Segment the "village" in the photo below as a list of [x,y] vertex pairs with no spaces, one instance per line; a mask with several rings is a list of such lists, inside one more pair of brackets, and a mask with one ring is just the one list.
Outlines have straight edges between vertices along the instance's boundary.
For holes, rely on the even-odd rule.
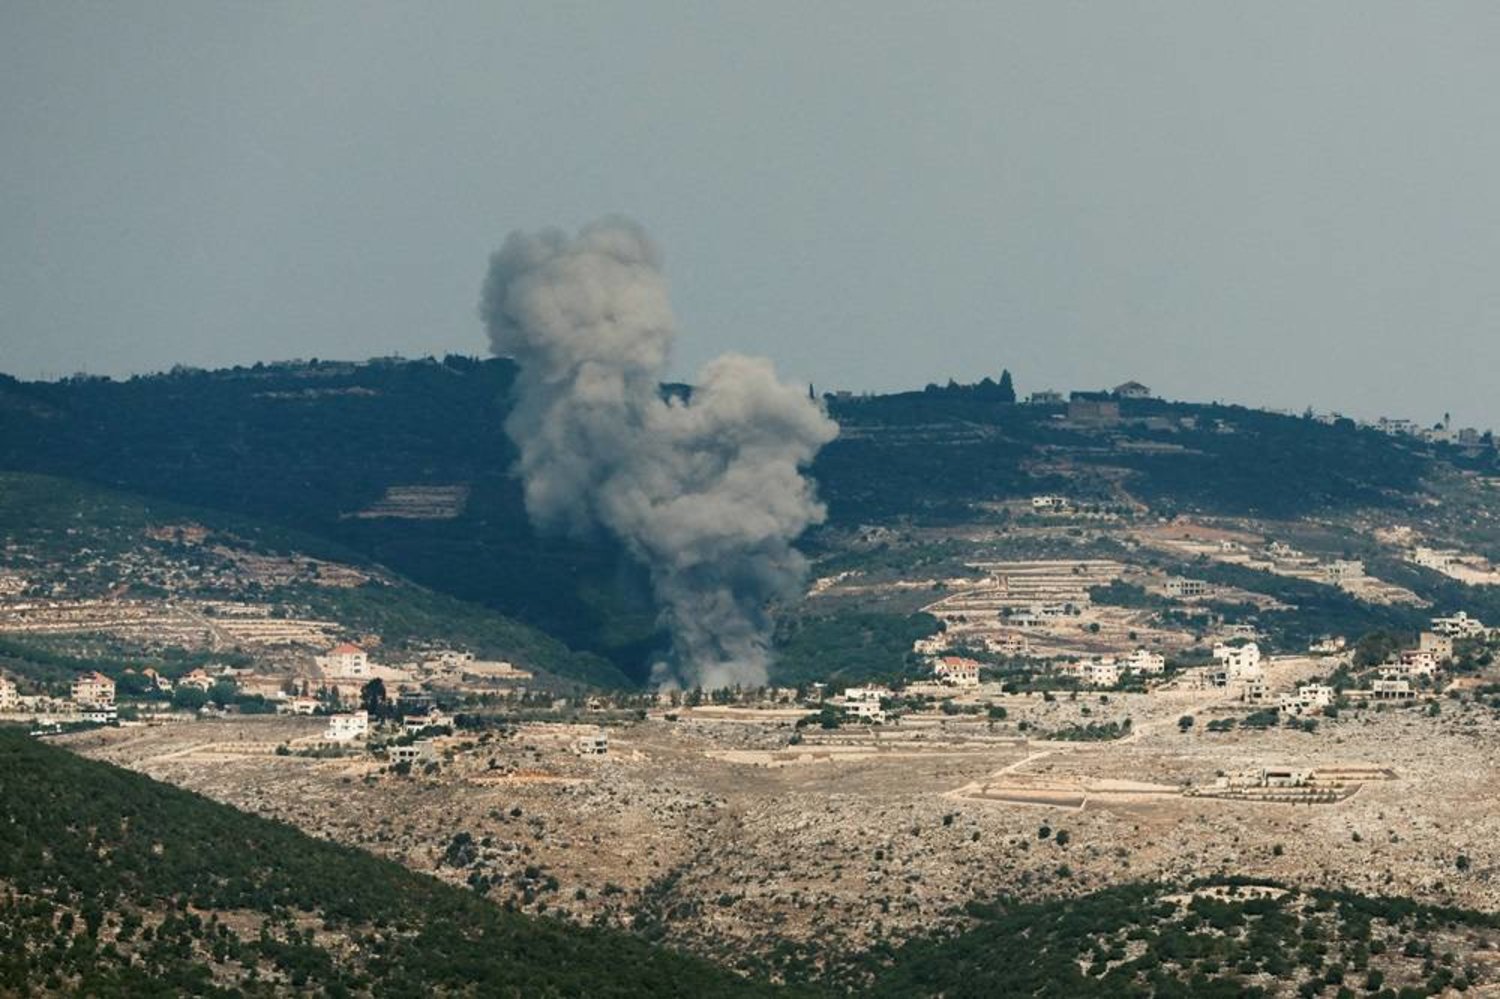
[[[1131,878],[1245,874],[1479,906],[1500,902],[1489,873],[1500,868],[1500,822],[1481,807],[1500,782],[1492,679],[1455,671],[1435,630],[1427,647],[1395,651],[1378,666],[1354,668],[1351,650],[1258,659],[1250,643],[1232,647],[1213,669],[1172,675],[1143,654],[1118,675],[1147,670],[1146,691],[1122,690],[1102,671],[1066,688],[1007,692],[971,660],[937,653],[928,678],[893,688],[594,696],[575,703],[390,720],[365,713],[207,717],[188,724],[93,726],[60,737],[74,748],[482,890],[497,901],[568,919],[640,927],[659,919],[671,939],[706,952],[769,947],[779,938],[856,946],[941,926],[973,892],[1085,891]],[[1328,678],[1344,668],[1354,680],[1336,691]]]

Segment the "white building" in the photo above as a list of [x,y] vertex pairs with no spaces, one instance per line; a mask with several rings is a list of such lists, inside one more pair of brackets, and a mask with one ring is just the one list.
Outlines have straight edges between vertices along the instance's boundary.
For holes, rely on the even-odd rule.
[[433,728],[438,728],[451,725],[451,720],[445,715],[435,710],[421,715],[410,715],[403,718],[402,723],[403,733],[414,734]]
[[887,717],[881,704],[882,698],[891,696],[887,688],[876,686],[846,688],[841,703],[842,712],[847,716],[883,724]]
[[1172,577],[1165,582],[1165,592],[1168,597],[1179,598],[1194,598],[1209,595],[1213,589],[1207,581],[1182,577]]
[[1118,684],[1120,676],[1120,666],[1114,659],[1105,658],[1086,661],[1076,665],[1074,670],[1081,682],[1087,685],[1097,687],[1112,687]]
[[17,687],[9,677],[0,676],[0,713],[8,713],[20,710],[21,704],[19,693]]
[[362,710],[349,714],[330,715],[324,737],[326,742],[345,743],[367,738],[369,731],[369,720],[367,711]]
[[1435,633],[1452,638],[1469,638],[1483,636],[1487,631],[1486,627],[1478,619],[1472,618],[1464,611],[1460,610],[1450,617],[1436,617],[1432,619],[1432,629]]
[[940,681],[954,686],[967,687],[978,686],[980,681],[980,663],[967,658],[946,656],[936,660],[933,665],[934,676]]
[[1121,399],[1148,399],[1152,397],[1150,388],[1144,384],[1132,380],[1115,387],[1112,394]]
[[1279,706],[1282,711],[1295,716],[1300,716],[1319,713],[1333,704],[1335,693],[1331,686],[1316,684],[1300,686],[1296,693],[1282,695]]
[[1260,649],[1256,643],[1251,642],[1240,646],[1232,646],[1221,643],[1216,645],[1213,650],[1213,656],[1222,666],[1229,680],[1258,678],[1263,676]]
[[1365,568],[1361,560],[1335,560],[1325,564],[1321,568],[1321,574],[1324,581],[1335,584],[1363,578],[1365,574]]
[[1031,505],[1034,510],[1059,512],[1068,510],[1071,505],[1069,500],[1065,497],[1054,495],[1040,495],[1031,498]]
[[1378,679],[1372,682],[1372,693],[1375,698],[1381,700],[1411,700],[1417,696],[1408,679]]
[[939,654],[947,648],[946,633],[941,633],[927,638],[916,639],[913,644],[913,654],[927,656]]
[[1165,657],[1142,648],[1138,648],[1125,660],[1124,665],[1136,673],[1145,674],[1162,674],[1165,669]]
[[97,672],[89,672],[76,677],[72,683],[71,698],[76,705],[91,707],[105,707],[115,704],[115,684],[109,677]]
[[1341,636],[1328,636],[1310,644],[1309,653],[1327,655],[1336,654],[1344,650],[1346,646],[1346,639]]
[[1456,551],[1435,549],[1426,547],[1417,547],[1410,558],[1416,565],[1444,572],[1451,568],[1462,564],[1461,555]]
[[118,717],[117,707],[112,704],[104,705],[84,705],[77,715],[81,721],[95,724],[108,725],[116,724]]

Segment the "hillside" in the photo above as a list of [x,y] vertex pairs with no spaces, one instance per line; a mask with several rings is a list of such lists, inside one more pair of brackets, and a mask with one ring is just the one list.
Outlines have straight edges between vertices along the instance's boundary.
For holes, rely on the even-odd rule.
[[0,727],[0,873],[5,888],[0,926],[0,992],[89,995],[382,995],[481,994],[507,996],[755,995],[768,991],[705,964],[618,934],[568,926],[503,911],[467,893],[352,849],[307,837],[287,826],[247,815],[184,791],[38,743],[17,730]]
[[[780,990],[621,933],[519,915],[426,876],[124,770],[88,760],[0,726],[0,885],[0,993],[99,996],[250,995],[726,996],[780,994],[863,994],[887,996],[1228,996],[1331,995],[1346,986],[1381,995],[1435,995],[1484,983],[1500,928],[1493,914],[1341,892],[1221,879],[1182,888],[1132,883],[1076,897],[970,903],[958,929],[851,954],[820,953],[816,946],[787,947],[771,965],[806,984]],[[1059,866],[1054,887],[1065,891],[1070,874]]]
[[[484,607],[424,588],[371,563],[369,558],[334,541],[244,515],[192,507],[50,476],[0,472],[0,543],[7,553],[0,574],[33,597],[94,607],[103,625],[117,617],[120,626],[27,632],[27,611],[8,606],[0,624],[0,661],[15,673],[39,679],[64,679],[78,669],[98,669],[117,677],[126,666],[153,667],[172,677],[212,659],[235,660],[243,652],[276,652],[240,644],[207,616],[231,608],[289,622],[302,619],[330,622],[326,637],[377,635],[387,647],[442,643],[463,645],[484,656],[516,661],[562,679],[609,685],[627,682],[605,659],[572,651],[536,629]],[[304,646],[321,634],[309,627]]]
[[[643,574],[605,537],[580,541],[538,536],[527,522],[511,467],[515,451],[502,429],[515,369],[508,361],[446,360],[265,365],[214,372],[182,371],[120,382],[87,378],[35,384],[0,378],[0,468],[79,479],[161,500],[250,517],[320,539],[438,592],[527,622],[575,648],[601,655],[638,680],[662,641]],[[1432,499],[1429,483],[1496,469],[1494,450],[1433,445],[1362,429],[1234,407],[1125,399],[1119,419],[1092,424],[1066,420],[1065,407],[1016,405],[958,387],[863,398],[827,398],[842,431],[811,470],[830,509],[830,524],[807,539],[815,554],[840,555],[844,532],[872,523],[924,528],[1005,522],[1001,506],[1044,491],[1115,509],[1259,518],[1343,517],[1356,510],[1417,510]]]

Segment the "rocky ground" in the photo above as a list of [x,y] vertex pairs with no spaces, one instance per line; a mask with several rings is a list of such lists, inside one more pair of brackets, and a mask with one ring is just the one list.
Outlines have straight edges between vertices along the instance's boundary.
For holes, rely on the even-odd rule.
[[[107,730],[67,737],[73,748],[486,892],[500,902],[575,920],[625,925],[741,964],[806,941],[834,951],[924,932],[956,919],[967,900],[1011,892],[1030,896],[1081,892],[1124,881],[1236,874],[1491,909],[1500,905],[1499,717],[1488,705],[1443,699],[1436,715],[1426,706],[1346,711],[1311,733],[1284,728],[1206,732],[1205,720],[1239,712],[1213,691],[1164,694],[991,699],[1008,707],[1005,722],[921,715],[881,730],[807,730],[798,746],[787,713],[680,713],[612,727],[606,757],[578,757],[571,749],[583,726],[547,725],[441,740],[443,762],[401,777],[367,756],[330,759],[275,755],[277,745],[319,731],[313,719],[238,719]],[[1389,767],[1395,778],[1367,782],[1337,805],[1290,805],[1184,797],[1174,789],[1209,786],[1220,773],[1272,765],[1312,768],[1343,764]],[[1084,794],[1082,807],[1029,805],[964,796],[965,787],[1015,779],[1082,787],[1154,785],[1161,794]],[[1028,741],[1017,722],[1049,732],[1071,723],[1131,718],[1132,735],[1110,742]],[[1198,719],[1186,734],[1176,724],[1185,713]]]

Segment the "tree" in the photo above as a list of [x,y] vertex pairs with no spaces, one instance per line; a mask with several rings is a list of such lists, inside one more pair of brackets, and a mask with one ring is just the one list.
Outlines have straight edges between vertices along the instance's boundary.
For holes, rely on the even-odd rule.
[[999,383],[997,395],[997,400],[1002,403],[1013,404],[1016,400],[1016,395],[1013,384],[1011,373],[1006,368],[1002,373]]
[[1184,715],[1179,718],[1178,722],[1178,726],[1181,732],[1186,733],[1189,729],[1193,727],[1195,721],[1192,715]]
[[379,718],[384,716],[389,706],[386,690],[382,679],[377,677],[369,681],[361,688],[360,701],[362,707],[373,718]]
[[174,692],[172,699],[173,707],[196,711],[205,705],[208,701],[209,697],[207,692],[195,686],[184,685],[177,688]]
[[233,701],[236,695],[237,687],[233,680],[221,679],[215,683],[208,693],[208,697],[218,708],[223,708]]

